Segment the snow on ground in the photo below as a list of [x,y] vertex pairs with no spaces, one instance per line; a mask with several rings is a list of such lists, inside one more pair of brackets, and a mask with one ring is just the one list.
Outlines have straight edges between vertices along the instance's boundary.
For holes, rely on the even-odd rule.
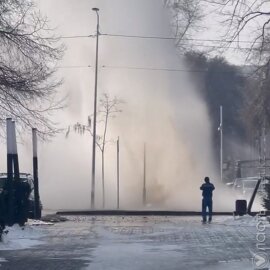
[[256,226],[259,222],[265,226],[266,227],[270,227],[270,224],[266,217],[252,216],[244,215],[246,216],[240,216],[232,217],[224,216],[214,217],[214,222],[215,222],[219,224],[231,226],[251,226],[256,227]]
[[[239,224],[256,228],[256,218],[248,216],[235,218],[231,217],[214,217],[214,222],[210,225],[200,225],[200,217],[150,217],[127,217],[123,218],[119,217],[107,217],[105,221],[103,217],[92,217],[96,222],[100,222],[99,226],[94,229],[98,236],[98,244],[91,255],[90,264],[83,269],[88,270],[92,269],[99,270],[107,269],[114,270],[125,270],[152,269],[159,270],[168,269],[172,270],[187,269],[192,270],[196,269],[205,270],[250,270],[254,269],[249,255],[244,254],[242,244],[240,243],[249,243],[245,237],[246,230],[243,231],[241,235],[237,233]],[[235,236],[235,242],[230,242],[227,238],[226,231],[230,238]],[[207,256],[202,255],[202,250],[207,250]],[[238,256],[234,256],[234,254],[243,254]],[[229,225],[226,229],[222,226]],[[83,216],[80,221],[86,219]],[[217,250],[225,249],[221,252]]]
[[[46,225],[46,226],[50,225],[54,225],[53,223],[49,222],[40,221],[40,220],[29,219],[27,223],[26,223],[24,227],[20,227],[20,226],[16,224],[11,227],[6,227],[5,232],[7,232],[8,233],[3,233],[2,238],[2,242],[0,242],[0,250],[11,250],[24,249],[29,248],[35,245],[41,244],[43,242],[39,239],[46,233],[41,229],[36,227],[39,226]],[[1,259],[0,257],[0,261],[1,263]]]
[[5,231],[9,231],[6,235],[5,232],[2,237],[3,241],[1,242],[0,243],[0,250],[13,250],[24,249],[32,247],[32,246],[41,244],[43,242],[39,239],[45,234],[42,230],[38,228],[34,228],[29,225],[27,225],[23,228],[17,225],[13,225],[12,227],[6,227]]
[[[28,224],[23,231],[18,225],[10,228],[10,233],[4,236],[4,243],[0,244],[1,255],[0,262],[5,269],[16,269],[17,262],[21,260],[24,269],[32,269],[32,264],[41,269],[90,269],[101,270],[105,269],[116,270],[136,270],[140,269],[165,270],[250,270],[254,270],[251,251],[255,251],[257,227],[260,217],[242,216],[244,217],[214,216],[213,224],[201,225],[201,217],[197,217],[119,216],[70,216],[67,222],[58,223],[53,226],[33,226]],[[266,239],[266,245],[270,247],[270,239]],[[269,224],[267,220],[263,219],[263,223]],[[269,235],[269,226],[266,231]],[[32,248],[27,251],[22,249]],[[9,252],[12,248],[15,252]]]
[[54,225],[54,223],[50,222],[41,221],[41,220],[28,219],[28,220],[27,224],[31,226],[35,226],[46,225]]

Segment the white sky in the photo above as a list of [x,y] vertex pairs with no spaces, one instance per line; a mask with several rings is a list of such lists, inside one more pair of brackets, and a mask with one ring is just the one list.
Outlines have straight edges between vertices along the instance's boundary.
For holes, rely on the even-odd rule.
[[[81,0],[77,1],[73,0],[59,0],[55,1],[49,0],[37,0],[40,4],[41,12],[47,14],[53,25],[57,27],[57,32],[61,35],[81,35],[94,34],[96,18],[90,8],[91,6],[100,8],[100,28],[102,33],[151,36],[171,36],[171,31],[168,24],[170,19],[168,15],[167,21],[164,21],[164,15],[161,10],[160,21],[156,26],[152,21],[147,24],[136,19],[136,13],[139,9],[141,13],[151,14],[153,0],[147,0],[142,5],[140,1],[132,0],[127,0],[123,1],[119,0]],[[221,39],[225,29],[223,27],[222,21],[215,8],[209,4],[204,4],[203,12],[206,18],[199,24],[203,28],[195,33],[193,37],[201,39]],[[238,50],[230,49],[224,52],[211,53],[210,55],[220,54],[227,58],[228,61],[235,64],[244,64],[244,58]],[[210,41],[198,42],[192,42],[196,45],[203,45],[218,46],[218,43]],[[125,42],[134,44],[142,42],[136,39],[125,39]],[[66,65],[85,65],[86,61],[82,61],[74,63],[70,62]],[[69,40],[64,40],[68,47],[73,45],[74,41]],[[77,13],[81,11],[81,20],[77,21]],[[112,38],[116,41],[121,42],[124,38]],[[244,35],[241,38],[248,41],[248,36]],[[160,43],[165,42],[160,40],[155,40],[156,43]],[[165,30],[160,31],[161,24]],[[147,45],[148,41],[144,39],[144,43]],[[154,0],[162,3],[162,0]],[[150,21],[154,17],[149,17]],[[79,41],[83,43],[83,38]],[[198,46],[193,47],[203,49]],[[166,68],[175,68],[168,66]],[[156,66],[162,68],[163,66]]]
[[[173,41],[163,40],[148,40],[105,37],[100,36],[99,64],[100,68],[98,86],[99,96],[103,92],[109,92],[111,96],[116,95],[126,100],[123,116],[116,118],[125,123],[119,124],[120,128],[110,137],[120,136],[121,140],[126,140],[126,146],[121,148],[126,151],[125,167],[123,164],[123,174],[127,167],[125,186],[127,190],[132,189],[132,193],[125,193],[128,197],[135,197],[141,192],[141,165],[140,148],[143,144],[144,136],[157,145],[156,150],[163,154],[158,158],[159,154],[152,154],[161,171],[157,178],[163,183],[163,188],[167,189],[178,179],[172,175],[178,171],[178,162],[184,167],[181,173],[184,180],[186,174],[192,174],[196,185],[197,198],[201,199],[197,186],[203,173],[198,173],[205,170],[212,175],[216,174],[211,166],[211,149],[209,137],[209,125],[207,111],[203,102],[196,96],[194,87],[187,77],[192,74],[181,72],[103,69],[103,65],[185,69],[177,53]],[[169,15],[164,10],[162,1],[155,0],[40,0],[41,12],[46,13],[52,25],[57,27],[58,35],[84,35],[96,33],[96,16],[91,7],[100,7],[100,25],[102,33],[112,33],[153,36],[167,36],[171,34]],[[49,207],[89,207],[91,159],[91,140],[88,136],[73,135],[68,140],[64,139],[64,135],[56,138],[53,142],[40,149],[41,160],[40,164],[41,194],[45,205]],[[85,123],[88,115],[92,113],[94,78],[94,68],[79,68],[75,69],[59,69],[65,81],[60,90],[69,95],[69,107],[64,111],[58,113],[55,117],[62,126],[66,126],[79,122]],[[94,66],[95,60],[95,38],[79,38],[65,41],[67,49],[60,66],[89,65]],[[107,164],[108,168],[107,189],[113,203],[115,191],[115,155],[113,145],[110,149],[112,155]],[[177,140],[171,121],[175,121],[182,133]],[[178,147],[182,147],[182,152],[186,152],[187,160],[179,161],[183,156],[178,157]],[[198,162],[195,170],[187,170],[191,159]],[[199,139],[197,133],[193,131],[195,126],[202,126]],[[164,151],[159,149],[165,147],[172,136],[169,148]],[[170,110],[174,110],[173,117],[168,120]],[[97,180],[100,173],[100,167],[98,162],[97,167]],[[100,180],[97,184],[98,194],[100,194]],[[163,163],[164,155],[168,155],[167,161]],[[167,174],[166,181],[159,176]],[[200,158],[198,152],[203,153],[204,159]],[[133,155],[133,164],[128,151]],[[157,170],[148,171],[155,174]],[[196,108],[190,112],[189,108]]]

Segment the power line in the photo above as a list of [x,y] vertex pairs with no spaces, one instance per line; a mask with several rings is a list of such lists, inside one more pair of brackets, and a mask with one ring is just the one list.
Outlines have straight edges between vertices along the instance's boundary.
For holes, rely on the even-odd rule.
[[[135,35],[117,34],[102,33],[99,35],[114,37],[133,38],[147,39],[151,39],[170,40],[174,40],[178,37],[171,37],[157,36],[153,36]],[[246,43],[253,44],[260,43],[259,41],[255,42],[244,40],[238,40],[240,41],[235,40],[231,40],[213,39],[207,39],[189,38],[184,38],[181,40],[192,41],[204,41],[217,42],[236,43]]]
[[[119,69],[136,70],[155,71],[177,72],[196,73],[202,73],[210,71],[207,69],[197,69],[199,70],[193,69],[187,69],[167,68],[161,68],[149,67],[123,66],[103,65],[99,67],[105,69]],[[92,66],[88,65],[85,66],[81,65],[78,66],[60,66],[57,68],[93,68]],[[211,71],[214,73],[230,73],[233,71]],[[253,73],[241,72],[241,74],[250,75]]]
[[159,39],[163,40],[161,39],[168,40],[175,40],[175,38],[174,37],[170,37],[154,36],[147,36],[133,35],[117,34],[102,33],[100,34],[104,36],[115,37],[132,38],[149,39]]
[[[175,72],[179,72],[196,73],[202,73],[210,71],[207,69],[186,69],[168,68],[164,68],[146,67],[126,66],[108,66],[104,65],[100,67],[106,69],[106,68],[115,69],[122,69],[135,70],[139,70],[156,71],[160,71]],[[214,73],[230,73],[233,71],[211,71]],[[243,72],[241,73],[244,74],[249,74],[251,73]]]
[[84,65],[86,66],[82,65],[71,65],[69,66],[58,66],[57,68],[63,69],[76,68],[89,68],[93,66],[88,65]]
[[[223,45],[217,45],[199,44],[195,44],[181,43],[182,46],[200,47],[204,48],[221,49],[243,50],[259,50],[258,48],[242,47],[234,47]],[[89,35],[87,36],[66,36],[60,37],[64,39],[69,39],[84,38],[95,37],[95,35]],[[198,39],[183,39],[183,41],[193,40],[194,41],[207,41],[218,42],[216,41],[222,42],[222,40]],[[163,37],[144,37],[147,38],[151,38],[164,39],[171,40],[175,38]],[[111,36],[113,35],[105,34],[100,34],[100,36]],[[116,37],[124,37],[121,35],[116,35]],[[269,49],[265,49],[262,51],[270,51]],[[124,36],[127,37],[137,37],[135,36]],[[241,41],[244,42],[246,41]]]
[[[214,45],[198,44],[193,44],[181,43],[181,46],[199,47],[203,47],[217,49],[226,49],[243,50],[261,50],[257,48],[243,47],[234,47],[228,46]],[[264,49],[263,51],[265,52],[266,51],[270,51],[269,49]]]
[[138,70],[142,70],[157,71],[161,71],[178,72],[205,72],[208,70],[192,70],[184,69],[166,68],[162,68],[148,67],[144,67],[120,66],[106,66],[104,65],[100,67],[107,69],[105,68],[114,69],[123,69]]
[[[120,34],[100,33],[100,36],[116,37],[129,38],[148,39],[170,40],[174,40],[177,38],[175,37],[156,36],[132,35]],[[238,43],[257,44],[261,44],[261,42],[257,41],[256,42],[244,40],[230,40],[214,39],[210,39],[190,38],[184,38],[181,40],[186,41],[192,41],[211,42],[217,42],[234,43]],[[68,39],[85,38],[89,38],[96,37],[95,33],[90,35],[78,35],[62,36],[59,38],[64,39]],[[197,45],[200,46],[208,46],[206,45]]]
[[69,36],[60,36],[60,39],[69,39],[84,38],[90,38],[88,37],[92,38],[96,36],[97,35],[73,35]]

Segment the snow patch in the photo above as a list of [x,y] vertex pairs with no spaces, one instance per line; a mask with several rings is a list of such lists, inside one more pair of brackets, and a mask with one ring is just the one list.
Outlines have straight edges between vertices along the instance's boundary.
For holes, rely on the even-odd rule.
[[41,221],[41,220],[28,219],[27,225],[28,224],[29,226],[33,226],[48,225],[54,225],[54,223],[50,222]]
[[231,226],[251,226],[253,227],[257,225],[259,221],[265,225],[265,227],[270,227],[270,224],[266,217],[252,216],[244,215],[246,216],[234,217],[216,217],[215,220],[218,224],[221,224]]
[[11,250],[26,249],[31,247],[37,245],[41,244],[42,242],[43,241],[39,240],[44,234],[42,231],[37,228],[32,228],[31,226],[27,225],[25,227],[21,228],[21,227],[17,225],[13,225],[12,227],[6,227],[5,231],[8,231],[8,233],[2,235],[2,242],[0,242],[0,250]]

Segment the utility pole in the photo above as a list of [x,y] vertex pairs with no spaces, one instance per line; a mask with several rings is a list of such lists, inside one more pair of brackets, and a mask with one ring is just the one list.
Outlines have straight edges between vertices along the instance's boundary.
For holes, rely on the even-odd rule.
[[20,179],[19,166],[16,137],[15,122],[10,118],[6,118],[7,124],[7,188],[7,224],[10,226],[19,221],[20,209],[19,207],[19,212],[15,212],[19,205],[17,199],[18,201],[18,191]]
[[34,215],[35,219],[40,219],[41,217],[40,199],[39,190],[38,170],[38,164],[37,145],[37,130],[36,128],[32,128],[32,136],[33,154],[33,169],[34,187]]
[[262,126],[262,131],[260,139],[260,151],[259,149],[260,156],[259,161],[260,165],[260,171],[259,169],[261,179],[262,179],[264,183],[264,181],[266,174],[266,128],[265,119],[264,117],[263,128]]
[[14,143],[13,138],[13,130],[12,132],[13,127],[12,120],[11,118],[7,118],[6,121],[6,127],[7,147],[7,196],[8,194],[7,203],[7,225],[12,226],[14,222],[14,183],[13,164],[13,152],[14,148],[13,143]]
[[17,148],[16,131],[15,122],[16,121],[12,120],[12,129],[13,147],[12,153],[13,157],[13,161],[14,177],[15,182],[17,185],[20,180],[19,165],[18,152]]
[[219,128],[220,134],[220,177],[222,183],[223,181],[223,108],[224,107],[220,106],[220,124]]
[[146,145],[144,142],[144,161],[143,176],[143,206],[146,206]]
[[92,173],[91,178],[92,176],[91,183],[91,209],[95,209],[95,173],[96,153],[96,127],[97,107],[97,90],[98,70],[98,57],[99,37],[99,12],[98,14],[99,9],[97,8],[92,8],[93,11],[96,12],[97,18],[97,24],[96,43],[96,55],[95,74],[95,84],[94,95],[94,99],[93,128],[93,133],[92,152]]
[[119,142],[119,138],[118,136],[117,143],[117,209],[119,209],[120,205],[120,193],[119,188],[120,184],[119,181],[120,183],[119,179],[120,181],[119,177],[120,179],[119,170],[119,152],[120,144],[119,146],[120,140]]

